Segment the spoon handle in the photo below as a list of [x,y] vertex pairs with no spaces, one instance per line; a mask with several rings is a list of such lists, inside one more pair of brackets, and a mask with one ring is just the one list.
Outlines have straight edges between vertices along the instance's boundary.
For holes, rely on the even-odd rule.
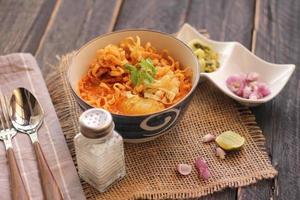
[[8,162],[10,169],[10,178],[12,195],[12,199],[15,200],[29,200],[29,197],[24,184],[22,180],[21,176],[16,160],[15,155],[12,148],[8,148],[7,151]]
[[42,186],[44,197],[47,200],[63,200],[63,198],[62,194],[54,177],[47,163],[43,153],[40,146],[39,142],[34,142],[33,144],[37,159],[39,171],[40,171],[41,183],[42,181]]

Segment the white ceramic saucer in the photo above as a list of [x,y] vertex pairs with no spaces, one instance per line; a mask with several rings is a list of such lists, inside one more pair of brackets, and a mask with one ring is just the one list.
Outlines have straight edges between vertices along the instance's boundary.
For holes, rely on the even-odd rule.
[[[201,34],[190,25],[185,23],[177,34],[177,38],[181,40],[186,43],[193,39],[200,39],[202,42],[210,47],[219,54],[219,58],[220,66],[218,70],[214,72],[210,73],[201,73],[201,76],[207,78],[211,81],[223,92],[228,96],[234,99],[240,103],[244,105],[251,106],[256,106],[263,103],[267,102],[274,98],[284,87],[287,82],[291,76],[295,68],[295,64],[275,64],[267,62],[258,57],[251,52],[241,44],[237,42],[220,42],[211,40]],[[230,75],[237,74],[248,73],[250,72],[256,72],[260,74],[260,80],[266,83],[269,87],[271,91],[271,94],[261,99],[253,100],[242,98],[236,95],[227,88],[226,84],[226,80]]]

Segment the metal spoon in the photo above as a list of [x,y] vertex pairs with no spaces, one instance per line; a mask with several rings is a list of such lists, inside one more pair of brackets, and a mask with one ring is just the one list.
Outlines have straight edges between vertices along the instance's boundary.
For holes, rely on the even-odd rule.
[[35,152],[37,159],[43,191],[44,196],[46,200],[58,200],[63,199],[62,194],[54,177],[49,167],[42,151],[40,145],[38,141],[37,132],[43,121],[44,115],[43,109],[35,97],[31,92],[24,88],[18,88],[13,91],[12,96],[10,100],[10,107],[9,111],[13,126],[19,131],[23,133],[28,134],[33,144]]

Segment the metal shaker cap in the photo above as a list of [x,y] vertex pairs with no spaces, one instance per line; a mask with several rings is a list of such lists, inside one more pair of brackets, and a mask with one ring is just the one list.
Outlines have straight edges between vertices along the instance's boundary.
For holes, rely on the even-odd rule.
[[100,138],[105,136],[110,133],[113,129],[114,127],[114,123],[113,123],[111,114],[107,111],[103,109],[98,108],[95,108],[87,110],[86,111],[82,113],[79,119],[80,128],[80,132],[86,137],[91,138]]

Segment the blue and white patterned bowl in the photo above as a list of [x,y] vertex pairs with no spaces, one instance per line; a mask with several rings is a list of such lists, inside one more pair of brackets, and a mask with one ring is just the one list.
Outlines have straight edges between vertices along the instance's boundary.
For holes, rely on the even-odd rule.
[[172,57],[179,61],[182,65],[191,68],[193,73],[192,81],[193,85],[191,91],[180,101],[174,105],[157,113],[142,115],[132,116],[116,114],[112,114],[116,126],[116,130],[122,135],[125,141],[138,143],[152,140],[164,134],[168,130],[175,125],[182,116],[191,99],[200,77],[200,71],[197,60],[193,53],[188,46],[178,39],[171,35],[165,33],[149,30],[141,30],[125,30],[102,35],[94,39],[86,44],[78,50],[71,63],[68,70],[68,80],[72,89],[72,92],[80,106],[84,109],[88,109],[92,107],[79,96],[78,87],[78,82],[87,72],[90,61],[96,56],[96,51],[99,49],[104,47],[109,44],[118,44],[125,38],[131,36],[139,36],[142,42],[150,42],[153,46],[159,50],[163,49],[167,49]]

